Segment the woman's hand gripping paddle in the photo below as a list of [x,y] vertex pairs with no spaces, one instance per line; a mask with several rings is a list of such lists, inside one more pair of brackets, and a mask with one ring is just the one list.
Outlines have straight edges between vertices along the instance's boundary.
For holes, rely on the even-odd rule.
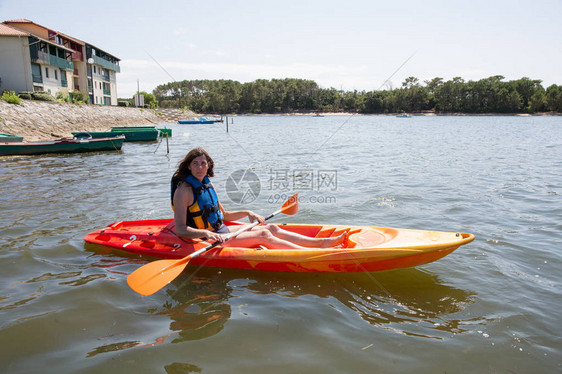
[[[134,291],[145,296],[151,295],[165,286],[182,273],[188,263],[192,259],[221,244],[221,242],[217,241],[212,244],[189,255],[179,260],[160,260],[149,263],[136,270],[128,276],[127,282]],[[267,221],[279,213],[289,215],[293,215],[297,213],[298,209],[298,192],[292,196],[282,205],[281,209],[273,213],[264,219]],[[235,232],[227,235],[224,239],[225,242],[245,231],[247,231],[259,224],[259,222],[255,222]]]

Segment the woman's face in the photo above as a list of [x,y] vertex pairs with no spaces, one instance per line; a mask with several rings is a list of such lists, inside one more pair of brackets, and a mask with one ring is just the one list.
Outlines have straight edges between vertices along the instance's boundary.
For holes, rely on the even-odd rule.
[[194,177],[201,181],[207,174],[208,169],[209,167],[207,159],[205,155],[201,155],[192,160],[190,164],[189,165],[189,169]]

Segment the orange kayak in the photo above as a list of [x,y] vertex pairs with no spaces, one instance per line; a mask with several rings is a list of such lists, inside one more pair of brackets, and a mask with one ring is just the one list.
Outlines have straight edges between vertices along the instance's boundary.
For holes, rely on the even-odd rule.
[[[474,234],[362,226],[291,224],[277,224],[280,228],[313,237],[324,237],[337,236],[347,231],[347,239],[343,246],[331,248],[275,249],[228,247],[228,241],[223,248],[219,246],[191,260],[190,264],[216,267],[271,271],[298,272],[370,272],[416,266],[432,262],[449,254],[459,247],[474,240]],[[172,218],[159,220],[127,221],[113,223],[105,228],[88,234],[84,238],[85,242],[112,248],[131,253],[167,259],[180,259],[211,244],[207,241],[181,239],[174,234],[174,224]],[[226,222],[233,233],[242,222]]]

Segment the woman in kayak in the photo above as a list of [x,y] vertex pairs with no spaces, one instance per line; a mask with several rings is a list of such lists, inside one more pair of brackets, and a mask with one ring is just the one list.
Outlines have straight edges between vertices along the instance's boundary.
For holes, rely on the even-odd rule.
[[[333,247],[343,243],[345,239],[345,234],[336,237],[322,238],[314,238],[283,230],[276,225],[266,224],[263,217],[249,210],[233,211],[226,211],[218,199],[214,188],[209,179],[214,176],[214,162],[208,153],[202,148],[195,148],[190,151],[180,163],[172,178],[171,187],[172,206],[174,210],[175,233],[180,237],[189,239],[204,238],[210,240],[223,242],[225,237],[230,231],[223,221],[233,221],[248,217],[251,222],[259,221],[259,225],[230,239],[228,243],[232,246],[245,247],[255,247],[261,245],[269,248]],[[237,226],[238,230],[244,226]]]

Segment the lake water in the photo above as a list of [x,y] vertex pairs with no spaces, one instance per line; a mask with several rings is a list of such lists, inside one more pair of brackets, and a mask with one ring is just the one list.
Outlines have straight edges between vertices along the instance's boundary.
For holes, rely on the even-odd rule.
[[[562,271],[562,117],[427,117],[357,116],[320,117],[236,117],[226,133],[224,124],[197,126],[167,124],[174,130],[167,153],[166,142],[145,144],[125,143],[121,153],[0,157],[0,346],[0,372],[5,373],[401,373],[562,373]],[[366,274],[299,274],[252,272],[190,267],[170,285],[148,298],[136,294],[126,284],[126,276],[149,260],[84,246],[83,235],[117,221],[171,217],[168,181],[182,157],[194,146],[204,146],[215,159],[215,185],[226,209],[251,209],[265,216],[278,209],[284,198],[297,190],[301,196],[300,210],[296,216],[273,219],[282,222],[370,225],[474,233],[476,240],[434,263],[414,268]],[[241,206],[236,194],[225,191],[229,176],[239,170],[252,170],[259,180],[259,196],[245,197]]]

